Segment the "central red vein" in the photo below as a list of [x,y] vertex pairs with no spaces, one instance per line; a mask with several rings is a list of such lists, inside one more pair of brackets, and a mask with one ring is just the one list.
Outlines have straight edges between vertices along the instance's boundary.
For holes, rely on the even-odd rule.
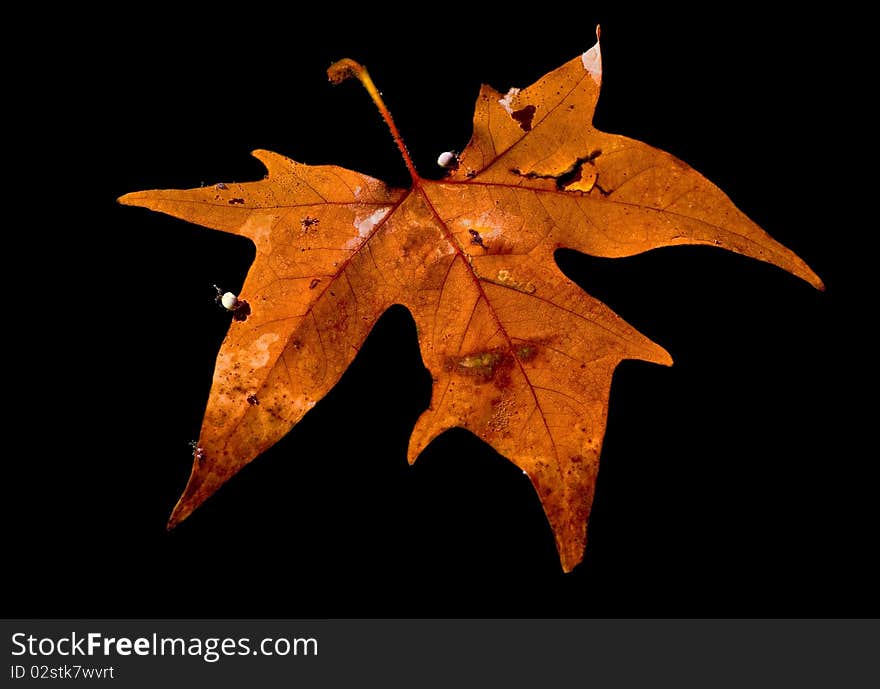
[[[541,412],[541,418],[549,439],[555,450],[555,442],[535,390],[520,360],[515,354],[515,349],[512,341],[486,294],[480,278],[474,270],[468,255],[450,230],[446,223],[434,207],[428,196],[403,140],[390,112],[366,69],[356,61],[347,58],[336,62],[328,68],[328,77],[335,85],[353,77],[359,80],[367,91],[387,125],[409,171],[413,184],[410,194],[418,193],[435,218],[445,238],[454,248],[458,257],[463,260],[478,292],[478,299],[484,300],[522,374],[535,403],[535,407]],[[379,225],[383,225],[386,219],[394,212],[395,208],[383,218]],[[410,195],[406,194],[397,205]],[[362,245],[368,244],[369,236]]]

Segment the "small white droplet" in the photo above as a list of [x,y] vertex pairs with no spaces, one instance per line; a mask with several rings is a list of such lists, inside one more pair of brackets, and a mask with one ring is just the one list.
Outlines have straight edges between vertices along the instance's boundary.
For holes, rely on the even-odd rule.
[[437,163],[438,166],[445,169],[451,169],[458,166],[458,158],[455,152],[451,151],[445,151],[438,156]]
[[230,311],[235,311],[239,304],[237,296],[233,293],[227,292],[222,295],[221,299],[221,303],[224,308]]

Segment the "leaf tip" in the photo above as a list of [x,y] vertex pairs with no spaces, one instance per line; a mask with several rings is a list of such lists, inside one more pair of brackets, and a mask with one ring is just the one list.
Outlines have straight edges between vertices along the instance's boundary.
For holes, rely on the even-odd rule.
[[573,534],[569,534],[569,538],[565,539],[561,539],[557,533],[556,540],[557,549],[559,556],[559,560],[564,574],[569,574],[583,561],[585,553],[586,543],[586,524],[583,524],[583,530],[578,529],[576,537],[572,538]]
[[561,563],[562,569],[564,574],[569,574],[582,562],[582,556],[575,559],[568,557],[561,557]]
[[175,506],[166,525],[166,530],[170,532],[172,530],[184,520],[188,517],[191,511],[182,506],[182,500],[175,505]]
[[157,190],[144,190],[125,194],[117,198],[117,203],[126,206],[139,207],[151,209],[156,209],[157,195]]
[[192,487],[193,483],[193,477],[191,476],[189,483],[172,511],[166,526],[167,531],[171,531],[190,516],[195,509],[203,502],[205,498],[196,496]]
[[596,43],[588,50],[582,54],[581,58],[584,69],[590,74],[596,84],[600,84],[602,75],[602,64],[600,44],[600,26],[596,26]]
[[118,204],[131,206],[138,205],[135,199],[139,192],[131,192],[133,193],[128,193],[121,196],[116,199]]
[[824,282],[814,270],[805,262],[797,256],[793,254],[793,261],[791,265],[783,265],[782,267],[791,273],[807,282],[820,292],[825,292],[826,288]]
[[261,163],[265,167],[268,177],[271,177],[289,172],[294,162],[284,156],[265,149],[255,149],[251,151],[251,155]]
[[422,452],[444,429],[437,425],[432,409],[427,409],[418,418],[410,436],[407,453],[407,460],[410,465],[413,465]]
[[648,340],[649,348],[645,357],[640,357],[649,362],[664,366],[671,367],[674,362],[672,357],[666,349],[652,341]]

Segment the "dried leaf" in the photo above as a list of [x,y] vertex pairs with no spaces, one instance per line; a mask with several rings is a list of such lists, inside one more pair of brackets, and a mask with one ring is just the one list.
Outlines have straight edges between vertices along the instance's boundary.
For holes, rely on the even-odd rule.
[[168,523],[178,524],[240,469],[284,436],[339,380],[379,317],[393,304],[404,304],[415,318],[422,357],[433,378],[432,401],[413,429],[408,455],[411,463],[438,434],[457,425],[469,429],[529,474],[553,529],[564,571],[573,570],[583,556],[613,373],[620,360],[633,358],[670,366],[671,356],[567,279],[552,260],[554,251],[563,246],[603,258],[628,256],[663,246],[705,243],[774,264],[822,289],[820,278],[801,260],[741,213],[721,190],[677,158],[635,140],[598,131],[591,124],[603,74],[598,40],[595,46],[526,88],[500,93],[484,85],[477,101],[472,139],[441,182],[420,178],[378,93],[361,65],[346,59],[330,68],[333,81],[356,76],[367,88],[392,130],[412,177],[411,189],[391,189],[374,178],[334,166],[308,166],[267,151],[253,152],[269,171],[262,181],[191,189],[146,191],[126,195],[119,200],[253,240],[257,254],[235,306],[233,323],[221,348],[189,482]]

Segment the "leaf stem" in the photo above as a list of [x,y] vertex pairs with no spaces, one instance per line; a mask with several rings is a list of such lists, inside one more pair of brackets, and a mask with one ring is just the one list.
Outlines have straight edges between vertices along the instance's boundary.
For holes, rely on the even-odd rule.
[[412,160],[391,115],[367,70],[359,63],[347,57],[332,64],[327,71],[331,83],[338,84],[347,79],[353,77],[360,81],[370,96],[390,130],[393,138],[401,153],[414,184],[418,183],[420,179]]

